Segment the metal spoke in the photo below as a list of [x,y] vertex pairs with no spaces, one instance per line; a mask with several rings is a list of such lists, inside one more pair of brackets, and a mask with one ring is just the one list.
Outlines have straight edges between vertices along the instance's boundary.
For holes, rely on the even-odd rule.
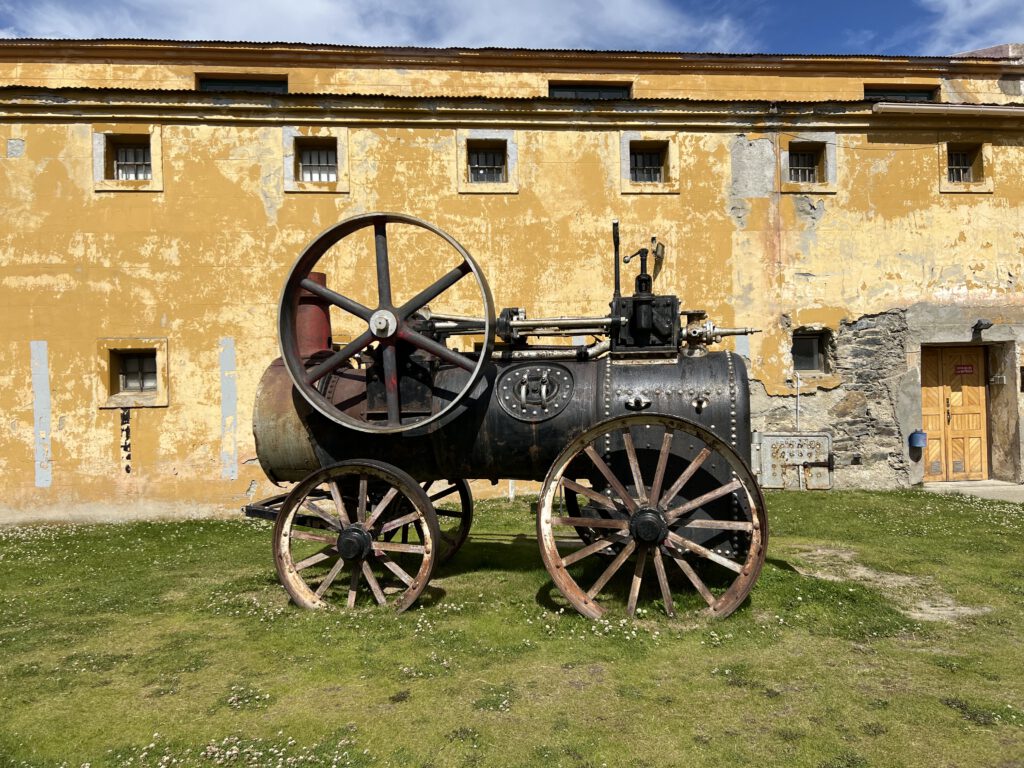
[[667,510],[665,514],[667,519],[670,523],[676,520],[681,516],[700,507],[709,502],[725,496],[742,487],[742,483],[737,479],[735,479],[727,484],[702,495],[677,507]]
[[402,568],[383,552],[375,552],[377,559],[389,570],[404,583],[409,587],[414,583],[414,579]]
[[375,254],[377,271],[378,301],[380,307],[391,307],[392,303],[386,224],[383,218],[379,218],[374,223]]
[[368,322],[373,314],[372,310],[357,302],[316,283],[307,277],[301,281],[300,285],[307,290],[346,311]]
[[591,600],[599,593],[626,561],[636,548],[636,542],[631,539],[601,575],[587,593],[587,595]]
[[472,271],[467,261],[463,261],[461,265],[450,271],[397,309],[396,313],[402,321],[453,286],[463,277]]
[[562,559],[562,564],[567,567],[598,551],[602,550],[613,544],[620,543],[625,540],[624,534],[615,534],[610,536],[597,540],[571,553]]
[[366,330],[357,338],[319,364],[305,372],[305,379],[307,384],[314,384],[326,375],[334,371],[345,362],[372,342],[375,338],[370,330]]
[[383,346],[384,375],[388,420],[389,425],[400,425],[400,398],[396,345],[388,343]]
[[634,616],[639,593],[642,581],[647,552],[647,547],[638,547],[637,561],[632,580],[627,606],[627,615]]
[[339,557],[339,558],[335,564],[324,578],[324,579],[315,591],[316,597],[322,597],[338,575],[345,566],[345,561]]
[[604,460],[599,455],[592,444],[585,447],[585,452],[597,468],[605,478],[614,492],[618,494],[631,514],[636,511],[638,507],[635,501],[629,494]]
[[552,526],[566,526],[592,528],[603,528],[624,530],[628,528],[629,524],[628,520],[582,517],[552,517],[551,522]]
[[672,545],[684,552],[690,551],[737,573],[742,573],[743,569],[743,565],[716,553],[700,545],[673,532],[669,532],[668,538]]
[[364,524],[367,529],[371,528],[385,510],[390,502],[396,497],[399,492],[398,487],[392,487],[374,508],[369,518]]
[[674,604],[660,548],[653,549],[653,560],[660,589],[665,607],[666,613],[670,617],[675,616]]
[[716,599],[693,568],[685,559],[674,557],[672,558],[694,586],[697,591],[710,606],[714,606]]
[[617,507],[611,499],[592,489],[586,487],[567,478],[562,478],[561,483],[565,488],[585,496],[593,502],[612,511],[618,511]]
[[337,481],[331,480],[329,483],[330,492],[340,519],[343,526],[346,527],[351,524],[341,493],[340,488]]
[[361,568],[364,577],[372,593],[379,605],[386,605],[386,599],[368,562],[364,559],[361,564]]
[[656,505],[659,503],[663,483],[672,442],[675,434],[667,428],[663,438],[656,470],[650,493],[649,499]]
[[359,487],[357,509],[357,520],[362,523],[365,519],[367,503],[368,489],[368,479],[366,474],[360,474],[359,479]]
[[332,552],[333,546],[324,548],[312,555],[302,560],[294,565],[295,570],[299,571],[337,555],[336,551]]
[[658,503],[660,507],[666,505],[676,497],[682,488],[693,476],[712,452],[705,446],[688,466],[672,486],[662,497]]
[[407,342],[435,356],[444,361],[471,372],[475,369],[477,363],[469,357],[449,349],[445,346],[413,330],[407,326],[402,326],[398,332],[398,337]]
[[623,438],[637,496],[641,505],[646,505],[648,500],[646,488],[644,484],[630,428],[623,429]]

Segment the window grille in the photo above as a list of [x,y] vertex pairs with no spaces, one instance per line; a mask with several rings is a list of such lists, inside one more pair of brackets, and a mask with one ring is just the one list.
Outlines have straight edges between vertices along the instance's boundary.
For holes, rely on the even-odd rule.
[[818,183],[818,154],[808,151],[789,151],[789,181],[797,183]]
[[948,181],[954,183],[968,183],[974,181],[972,167],[973,169],[973,159],[969,152],[961,150],[950,150],[948,154]]
[[304,148],[300,150],[300,181],[305,182],[337,182],[337,152],[335,148],[322,147],[318,148]]
[[503,183],[507,181],[506,151],[504,145],[500,147],[493,146],[479,146],[475,147],[471,144],[468,149],[469,180],[473,183]]
[[119,354],[120,363],[119,392],[141,392],[156,391],[157,385],[156,351],[149,352],[133,353],[123,352]]
[[114,165],[114,180],[152,180],[152,174],[151,151],[149,145],[125,145],[116,147],[116,153]]
[[660,149],[648,149],[636,150],[630,149],[630,180],[635,183],[656,182],[664,182],[664,152]]

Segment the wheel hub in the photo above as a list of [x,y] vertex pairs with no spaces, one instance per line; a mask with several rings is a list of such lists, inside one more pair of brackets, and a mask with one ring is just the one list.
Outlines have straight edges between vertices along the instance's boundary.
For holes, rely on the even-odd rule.
[[339,535],[337,548],[342,559],[347,562],[361,560],[368,556],[372,547],[372,538],[364,529],[356,525],[350,525]]
[[663,514],[656,509],[648,507],[641,507],[631,518],[629,524],[629,531],[633,538],[639,543],[647,545],[656,545],[662,543],[667,537],[669,529]]
[[369,323],[369,330],[378,338],[390,338],[395,332],[398,325],[397,317],[391,311],[384,309],[379,309],[370,316]]

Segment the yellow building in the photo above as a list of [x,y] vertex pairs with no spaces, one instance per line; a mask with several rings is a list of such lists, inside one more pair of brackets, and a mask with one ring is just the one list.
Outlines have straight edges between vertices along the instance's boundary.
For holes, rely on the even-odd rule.
[[[277,350],[275,316],[280,286],[297,255],[319,232],[347,216],[368,211],[410,212],[453,234],[481,264],[499,306],[523,306],[536,316],[607,313],[611,282],[609,222],[621,220],[624,243],[641,245],[655,234],[669,249],[656,291],[680,294],[684,306],[706,309],[719,325],[760,327],[762,334],[726,343],[749,360],[757,433],[824,432],[831,436],[837,486],[889,487],[960,478],[1024,480],[1021,417],[1024,328],[1024,47],[1015,44],[956,58],[744,55],[502,50],[441,50],[240,43],[0,40],[0,307],[0,466],[6,479],[0,516],[39,511],[73,517],[101,507],[141,513],[229,509],[274,491],[257,464],[249,422],[256,383]],[[930,439],[923,451],[908,446],[911,433],[924,426]],[[336,290],[358,292],[365,277],[355,272]]]

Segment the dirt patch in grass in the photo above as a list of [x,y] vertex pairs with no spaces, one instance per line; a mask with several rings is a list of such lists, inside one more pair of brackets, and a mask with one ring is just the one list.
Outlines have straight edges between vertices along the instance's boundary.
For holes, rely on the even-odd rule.
[[917,620],[953,623],[962,618],[988,613],[991,609],[986,606],[968,606],[957,603],[953,597],[927,577],[911,576],[875,570],[856,561],[857,553],[848,549],[817,547],[797,551],[797,556],[804,564],[793,562],[793,566],[801,575],[831,581],[852,581],[876,588],[895,603],[905,615]]

